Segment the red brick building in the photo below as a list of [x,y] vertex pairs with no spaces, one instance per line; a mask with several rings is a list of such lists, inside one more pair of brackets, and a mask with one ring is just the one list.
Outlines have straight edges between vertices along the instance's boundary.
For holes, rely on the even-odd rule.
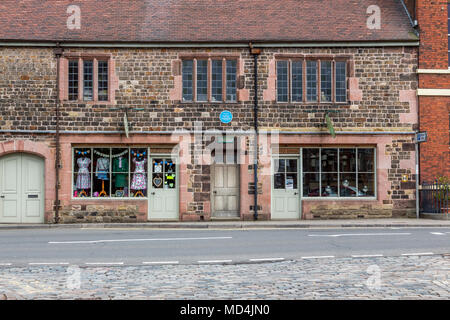
[[418,91],[419,101],[419,115],[420,131],[428,132],[428,142],[420,144],[420,165],[421,181],[431,182],[441,176],[450,177],[450,75],[450,5],[447,0],[417,0],[408,2],[413,19],[417,19],[420,36],[419,63],[418,69],[419,83]]
[[405,216],[415,212],[415,162],[414,135],[417,124],[417,90],[418,38],[400,0],[322,0],[221,0],[138,0],[130,1],[108,0],[1,0],[0,8],[0,222],[54,222],[56,215],[63,222],[121,222],[171,220],[250,219],[306,219],[367,218]]

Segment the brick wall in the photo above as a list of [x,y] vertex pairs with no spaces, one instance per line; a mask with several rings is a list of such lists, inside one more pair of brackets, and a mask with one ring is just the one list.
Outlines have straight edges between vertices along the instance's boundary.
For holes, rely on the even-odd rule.
[[[430,182],[440,176],[446,175],[450,178],[450,152],[449,129],[450,97],[442,96],[422,96],[419,98],[420,110],[420,130],[428,132],[429,140],[428,142],[421,144],[421,156],[420,160],[421,176],[421,180]],[[420,50],[419,69],[435,69],[448,70],[448,48],[447,1],[440,0],[436,1],[420,0],[417,3],[417,9],[421,43]],[[450,89],[450,75],[446,74],[419,74],[419,88],[424,89]]]

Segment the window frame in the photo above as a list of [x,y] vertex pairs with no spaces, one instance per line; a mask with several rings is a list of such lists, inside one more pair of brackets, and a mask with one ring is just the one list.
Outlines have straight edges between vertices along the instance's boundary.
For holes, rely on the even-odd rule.
[[[120,201],[125,200],[149,200],[149,189],[151,180],[149,180],[149,176],[150,160],[151,159],[149,146],[143,146],[135,145],[131,146],[109,145],[94,145],[96,146],[88,145],[77,145],[72,147],[72,156],[71,163],[72,161],[71,172],[71,200],[101,200],[112,201],[116,200]],[[110,161],[110,168],[109,173],[110,177],[109,190],[108,197],[93,197],[93,182],[95,170],[93,164],[94,149],[110,149],[110,158],[111,160],[112,149],[128,149],[129,160],[128,181],[128,194],[130,194],[130,189],[132,181],[131,162],[131,149],[146,149],[147,153],[147,170],[146,174],[147,182],[147,195],[144,197],[132,197],[128,195],[127,197],[111,197],[112,185],[112,161]],[[74,190],[75,164],[75,149],[90,149],[90,159],[91,161],[90,166],[92,166],[90,171],[91,187],[91,192],[89,197],[75,197],[74,194],[75,188]]]
[[[352,200],[356,201],[367,200],[377,200],[378,198],[377,191],[378,193],[377,184],[378,179],[377,174],[377,148],[373,146],[309,146],[307,147],[301,147],[300,150],[301,169],[300,174],[300,178],[301,188],[300,192],[302,200],[311,200],[315,201],[320,200],[328,200],[332,201],[341,200]],[[341,185],[340,178],[341,174],[347,172],[340,172],[340,149],[356,149],[355,158],[356,156],[356,168],[354,173],[356,178],[355,182],[358,190],[358,178],[360,173],[367,173],[365,172],[360,172],[358,166],[358,149],[374,149],[374,166],[373,173],[374,185],[374,196],[360,197],[357,196],[353,197],[340,197],[342,196],[332,197],[316,196],[312,197],[304,196],[304,187],[303,178],[304,174],[310,172],[304,172],[303,167],[303,153],[304,149],[319,149],[319,172],[316,174],[319,174],[319,186],[320,194],[322,194],[322,164],[321,166],[322,149],[336,149],[337,153],[337,169],[338,185],[337,194],[340,195],[340,189]]]
[[[111,63],[112,59],[110,55],[93,55],[87,54],[85,55],[69,54],[62,57],[67,60],[67,78],[63,80],[66,93],[65,101],[69,103],[99,104],[111,104],[113,100],[112,81],[112,74]],[[71,61],[78,61],[78,94],[77,99],[70,99],[69,66]],[[85,80],[84,63],[87,61],[92,61],[92,100],[84,100],[84,84]],[[106,83],[107,99],[99,100],[99,62],[106,62],[106,74],[107,78]]]
[[[235,56],[191,56],[181,57],[181,76],[183,80],[184,74],[185,76],[183,65],[185,61],[192,61],[193,68],[192,69],[192,100],[185,100],[183,95],[184,89],[184,84],[182,80],[182,91],[181,103],[200,103],[223,104],[238,103],[239,62],[239,57]],[[207,61],[207,100],[198,100],[197,95],[197,86],[198,82],[197,71],[197,61],[201,60]],[[213,99],[212,85],[213,83],[212,78],[212,69],[213,61],[221,61],[221,73],[222,93],[221,91],[222,101],[217,101]],[[227,100],[228,95],[229,83],[233,81],[228,79],[227,66],[227,61],[235,61],[236,67],[235,77],[234,81],[235,85],[234,88],[235,94],[234,100]]]
[[[349,75],[350,59],[343,57],[322,57],[318,58],[310,57],[284,57],[280,56],[275,58],[275,64],[276,86],[275,90],[276,98],[276,102],[280,104],[337,104],[344,105],[349,103],[349,84],[348,86]],[[279,101],[278,96],[278,61],[288,61],[288,101]],[[321,70],[322,66],[321,61],[326,61],[331,62],[331,101],[322,101],[321,94]],[[293,101],[292,91],[293,77],[292,79],[293,62],[302,62],[302,101]],[[337,62],[345,62],[345,85],[346,97],[345,101],[337,101],[336,94],[336,68]],[[317,63],[316,72],[316,100],[312,101],[308,100],[307,83],[308,74],[307,63],[309,61],[313,61]]]

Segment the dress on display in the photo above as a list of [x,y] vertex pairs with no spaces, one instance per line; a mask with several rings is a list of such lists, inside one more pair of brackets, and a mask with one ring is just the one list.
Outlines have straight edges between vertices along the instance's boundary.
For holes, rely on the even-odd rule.
[[145,159],[141,161],[137,161],[136,159],[133,159],[133,163],[134,162],[136,167],[133,176],[131,187],[132,190],[146,190],[147,188],[146,176],[145,169],[145,164],[147,160]]
[[127,181],[128,171],[128,159],[124,157],[115,157],[113,161],[113,169],[115,180],[115,187],[118,188],[123,188],[127,186],[128,185]]
[[96,171],[96,177],[101,180],[109,180],[108,176],[109,168],[109,159],[105,158],[100,158],[97,160]]
[[78,158],[77,163],[79,168],[77,177],[76,188],[80,190],[81,189],[90,189],[91,186],[90,181],[89,164],[90,166],[91,161],[89,158],[85,157],[83,158]]

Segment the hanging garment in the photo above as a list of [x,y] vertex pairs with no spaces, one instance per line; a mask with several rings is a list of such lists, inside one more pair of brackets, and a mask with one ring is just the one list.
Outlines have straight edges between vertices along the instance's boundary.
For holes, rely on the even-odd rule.
[[79,168],[77,177],[76,188],[80,190],[81,189],[90,189],[91,185],[91,181],[90,176],[89,169],[88,169],[91,162],[92,161],[88,158],[84,157],[85,158],[79,158],[77,159],[77,163]]
[[128,171],[128,159],[124,157],[118,157],[113,159],[113,175],[115,179],[115,187],[118,188],[123,188],[127,186],[128,185],[127,181]]
[[136,167],[133,176],[131,187],[132,190],[145,190],[147,189],[147,185],[145,169],[145,164],[147,160],[145,159],[141,161],[137,161],[136,159],[133,159],[133,163],[134,162]]
[[96,171],[96,177],[101,180],[109,180],[108,175],[110,162],[108,158],[100,158],[97,160]]

